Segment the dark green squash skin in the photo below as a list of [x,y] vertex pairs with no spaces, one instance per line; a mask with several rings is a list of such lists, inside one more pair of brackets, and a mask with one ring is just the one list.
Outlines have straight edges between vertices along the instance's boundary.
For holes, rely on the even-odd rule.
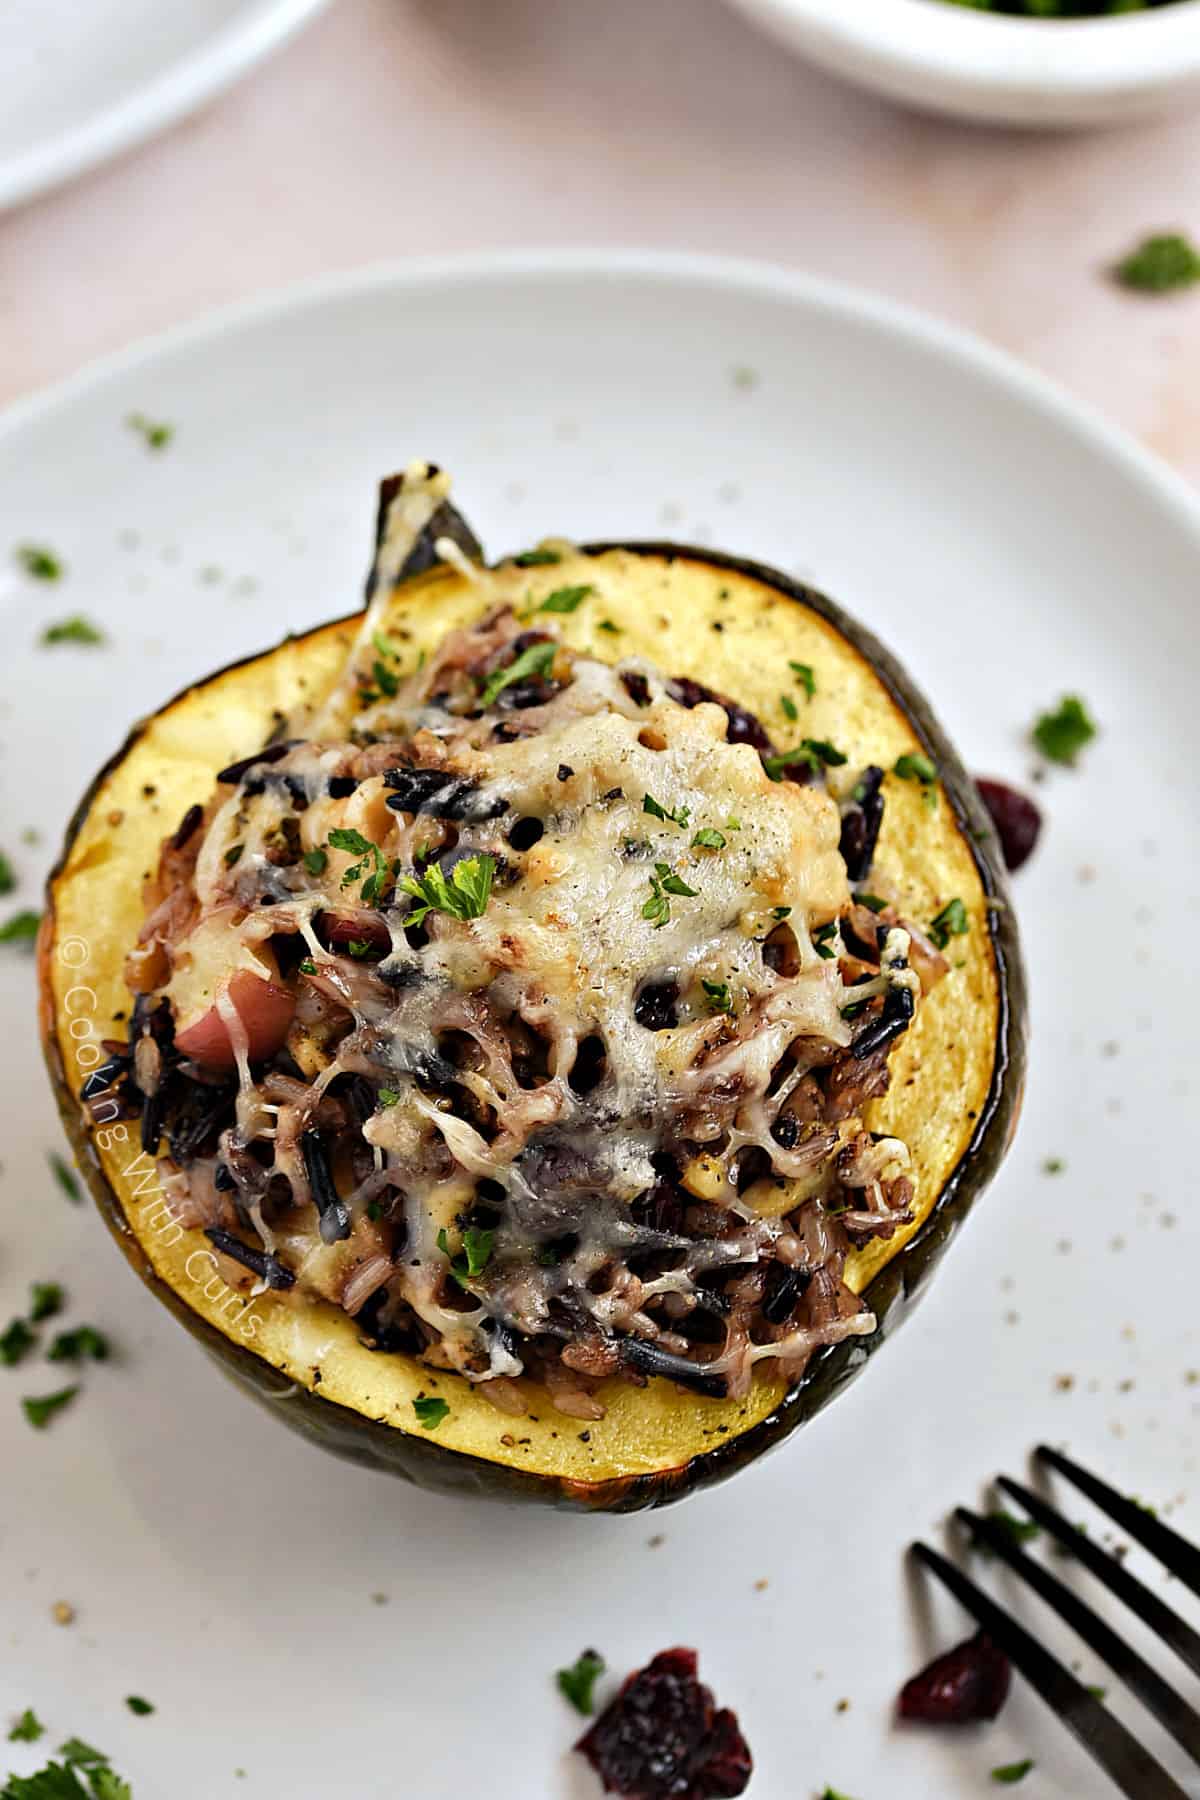
[[[287,1376],[201,1319],[153,1270],[112,1187],[95,1159],[79,1106],[62,1067],[43,988],[42,1038],[63,1125],[101,1214],[129,1261],[148,1286],[239,1387],[303,1437],[340,1457],[438,1492],[546,1505],[569,1511],[626,1513],[663,1506],[728,1478],[781,1443],[843,1391],[912,1311],[954,1237],[1004,1158],[1017,1124],[1025,1076],[1027,1035],[1026,987],[1017,931],[999,844],[978,792],[923,696],[900,665],[876,638],[824,595],[758,563],[667,542],[584,545],[585,555],[618,550],[670,559],[680,557],[751,577],[822,616],[871,664],[939,770],[944,792],[973,854],[990,905],[987,913],[998,982],[997,1045],[991,1086],[968,1147],[921,1229],[870,1283],[862,1297],[879,1320],[875,1333],[821,1350],[777,1407],[755,1426],[665,1471],[591,1483],[511,1469],[440,1446],[431,1436],[406,1432],[296,1386]],[[49,878],[42,945],[49,945],[53,915],[53,882],[64,867],[94,795],[112,769],[132,751],[144,728],[139,725],[93,780],[71,819],[60,858]],[[238,662],[206,678],[216,681]]]

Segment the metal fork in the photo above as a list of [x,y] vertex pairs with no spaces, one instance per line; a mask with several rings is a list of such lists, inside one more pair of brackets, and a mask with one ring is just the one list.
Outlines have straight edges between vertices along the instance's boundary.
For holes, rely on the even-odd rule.
[[[1123,1793],[1135,1800],[1189,1800],[1183,1788],[1084,1684],[943,1555],[918,1540],[911,1553],[950,1590]],[[1200,1715],[1092,1610],[1037,1561],[1026,1555],[1004,1524],[959,1507],[954,1516],[1054,1609],[1110,1667],[1198,1765],[1200,1761]],[[1200,1676],[1200,1635],[1110,1554],[1023,1484],[1001,1475],[996,1484],[1136,1614],[1194,1674]],[[1058,1452],[1041,1445],[1033,1452],[1038,1463],[1064,1477],[1196,1594],[1200,1595],[1200,1550],[1145,1509]]]

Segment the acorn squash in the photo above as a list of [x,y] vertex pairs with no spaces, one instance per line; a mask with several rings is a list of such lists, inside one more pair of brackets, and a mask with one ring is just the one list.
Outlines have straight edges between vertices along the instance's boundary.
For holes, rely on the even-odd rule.
[[[387,633],[422,653],[505,598],[529,614],[551,593],[582,587],[595,597],[554,619],[565,645],[608,662],[632,654],[734,700],[781,736],[789,732],[779,696],[790,687],[810,741],[836,741],[853,766],[889,771],[875,862],[900,913],[926,923],[960,900],[945,973],[892,1053],[890,1090],[869,1104],[866,1124],[909,1145],[917,1198],[910,1222],[851,1251],[843,1278],[876,1317],[875,1331],[821,1349],[792,1383],[761,1366],[742,1398],[711,1397],[655,1376],[642,1385],[604,1383],[604,1417],[582,1428],[528,1381],[525,1416],[506,1419],[461,1375],[369,1346],[352,1317],[331,1305],[232,1280],[204,1232],[177,1223],[154,1156],[141,1147],[135,1120],[85,1107],[80,1091],[125,1031],[131,1002],[122,971],[142,921],[142,882],[183,815],[208,801],[219,769],[267,744],[280,725],[331,694],[359,630],[358,617],[340,618],[190,686],[139,725],[94,779],[74,815],[49,886],[39,949],[42,1042],[65,1128],[105,1221],[138,1274],[235,1381],[285,1423],[334,1453],[436,1489],[591,1510],[626,1511],[663,1504],[731,1474],[789,1435],[843,1389],[908,1312],[1005,1152],[1015,1126],[1025,1067],[1025,1000],[1017,935],[998,848],[975,788],[923,698],[888,651],[829,600],[772,569],[706,550],[665,543],[565,545],[498,563],[481,588],[476,539],[446,503],[397,565],[381,528],[398,483],[385,484],[377,556],[368,587]],[[938,781],[901,779],[890,773],[904,756],[930,759]],[[413,1400],[445,1399],[435,1429],[418,1419]],[[812,671],[804,692],[786,671]]]

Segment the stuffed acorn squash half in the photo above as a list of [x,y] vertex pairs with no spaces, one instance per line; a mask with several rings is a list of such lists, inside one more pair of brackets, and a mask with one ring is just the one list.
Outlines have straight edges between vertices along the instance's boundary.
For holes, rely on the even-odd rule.
[[315,1443],[430,1487],[612,1511],[661,1504],[736,1470],[805,1422],[859,1370],[907,1308],[1006,1150],[1022,1090],[1024,1007],[1017,939],[994,838],[973,786],[919,694],[880,644],[825,599],[766,568],[680,545],[542,545],[488,568],[439,471],[421,463],[383,485],[367,609],[209,677],[144,721],[89,788],[50,881],[40,952],[44,1045],[65,1124],[108,1225],[145,1281],[246,1389]]

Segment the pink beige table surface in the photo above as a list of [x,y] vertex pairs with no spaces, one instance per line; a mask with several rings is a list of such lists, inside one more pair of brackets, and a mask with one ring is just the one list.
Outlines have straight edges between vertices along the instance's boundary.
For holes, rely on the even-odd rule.
[[1200,117],[1079,138],[974,130],[907,115],[838,85],[790,58],[714,0],[341,0],[256,75],[187,123],[91,176],[0,219],[0,404],[69,375],[90,359],[211,309],[313,275],[389,259],[499,247],[603,244],[682,248],[761,257],[876,289],[970,328],[1048,372],[1193,477],[1200,472],[1200,294],[1159,301],[1125,295],[1105,279],[1106,264],[1146,229],[1200,224]]

